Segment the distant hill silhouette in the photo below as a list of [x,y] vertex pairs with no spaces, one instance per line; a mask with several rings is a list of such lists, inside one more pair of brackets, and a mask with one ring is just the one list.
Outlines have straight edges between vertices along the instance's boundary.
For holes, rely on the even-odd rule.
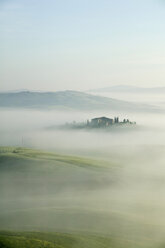
[[62,109],[85,110],[112,110],[135,111],[151,111],[155,108],[148,105],[133,103],[100,96],[97,96],[81,92],[73,91],[46,92],[39,92],[23,91],[21,92],[12,92],[0,93],[0,107],[16,108],[20,108],[51,109]]

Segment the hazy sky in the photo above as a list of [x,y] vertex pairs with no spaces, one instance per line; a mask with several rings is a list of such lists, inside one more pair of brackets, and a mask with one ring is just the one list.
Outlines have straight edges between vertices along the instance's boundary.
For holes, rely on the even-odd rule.
[[66,89],[83,90],[111,85],[123,84],[151,86],[165,86],[165,0],[0,0],[0,90],[28,89],[31,90],[62,90]]

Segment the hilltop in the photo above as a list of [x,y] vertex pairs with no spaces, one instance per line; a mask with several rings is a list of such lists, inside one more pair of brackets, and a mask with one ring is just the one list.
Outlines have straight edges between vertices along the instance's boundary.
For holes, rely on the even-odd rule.
[[134,127],[136,124],[136,122],[133,122],[128,119],[124,119],[121,121],[120,122],[119,117],[112,118],[108,118],[103,116],[104,117],[97,117],[90,120],[91,121],[87,120],[86,122],[76,123],[78,122],[74,121],[71,123],[67,123],[63,125],[57,126],[53,126],[49,127],[49,129],[53,129],[59,127],[59,128],[70,129],[99,129],[107,129],[112,130],[112,127],[126,127],[128,131],[128,127]]

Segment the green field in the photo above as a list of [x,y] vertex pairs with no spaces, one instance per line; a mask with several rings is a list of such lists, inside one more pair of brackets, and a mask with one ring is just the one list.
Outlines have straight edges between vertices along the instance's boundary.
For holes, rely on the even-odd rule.
[[[119,155],[116,160],[110,154],[108,158],[100,159],[85,157],[72,156],[25,148],[11,147],[0,147],[0,154],[0,247],[12,248],[37,247],[81,248],[85,247],[94,248],[148,248],[146,247],[156,248],[165,247],[161,244],[165,244],[163,235],[164,225],[162,216],[164,211],[164,201],[161,200],[162,207],[157,206],[152,199],[157,197],[157,188],[161,192],[163,184],[162,177],[162,173],[153,177],[151,163],[154,155],[152,150],[146,151],[147,157],[138,156],[142,152],[138,150],[138,155],[136,161],[138,165],[145,163],[150,165],[150,170],[146,172],[141,173],[141,169],[134,171],[135,167],[126,167],[131,165],[135,159],[134,154],[127,159],[127,155],[122,157],[122,151],[118,151]],[[164,154],[164,147],[158,153],[160,159],[160,154]],[[152,188],[152,193],[148,187],[151,182]],[[160,211],[155,213],[155,209]]]
[[96,235],[78,234],[74,233],[70,234],[64,233],[52,233],[30,232],[7,232],[1,231],[0,234],[0,247],[3,248],[36,248],[36,247],[41,248],[74,248],[72,247],[82,248],[86,247],[87,248],[102,248],[100,247],[107,248],[122,247],[124,246],[120,243],[124,243],[126,247],[130,247],[131,242],[128,241],[116,242],[113,238]]
[[[110,236],[102,236],[97,234],[72,233],[66,233],[38,232],[18,232],[0,231],[0,247],[3,248],[59,248],[113,248],[118,248],[149,247],[155,248],[155,246],[153,245],[142,244],[141,242],[133,242],[132,240],[126,239],[115,238]],[[156,247],[162,248],[165,246],[161,245]]]

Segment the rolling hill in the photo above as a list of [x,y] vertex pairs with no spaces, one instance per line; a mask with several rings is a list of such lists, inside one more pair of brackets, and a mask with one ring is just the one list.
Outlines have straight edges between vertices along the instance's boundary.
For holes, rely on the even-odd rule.
[[[135,245],[135,243],[128,240],[121,240],[117,242],[115,240],[113,237],[104,236],[96,235],[83,234],[71,233],[63,233],[29,232],[13,232],[1,231],[0,234],[0,247],[3,248],[37,248],[35,247],[42,248],[85,248],[83,247],[92,248],[128,248],[132,245]],[[140,245],[139,248],[141,247]]]
[[90,225],[93,225],[98,212],[93,212],[88,205],[89,204],[84,205],[84,198],[86,202],[88,198],[86,194],[98,189],[103,189],[112,183],[114,179],[112,178],[111,174],[115,167],[115,163],[83,157],[71,156],[23,148],[5,147],[0,147],[0,154],[0,229],[7,230],[13,229],[18,230],[46,230],[50,231],[55,230],[82,230],[88,229],[88,219],[91,214],[92,221]]
[[[106,160],[53,153],[44,151],[24,148],[12,147],[0,147],[0,247],[5,248],[31,248],[35,247],[46,248],[81,248],[85,247],[92,248],[155,248],[164,247],[164,235],[160,242],[154,232],[157,230],[162,233],[164,229],[158,221],[158,223],[147,214],[151,209],[147,207],[142,213],[137,204],[134,209],[131,208],[130,201],[134,195],[134,191],[130,187],[128,193],[132,195],[127,198],[127,188],[122,179],[123,174],[122,169],[128,162],[128,158],[123,156],[119,159],[110,155],[111,159]],[[148,156],[152,159],[151,155],[153,152],[149,149]],[[138,183],[142,184],[143,180],[138,178]],[[130,163],[134,160],[134,154]],[[139,156],[139,163],[141,160],[141,156]],[[122,163],[118,163],[121,159]]]
[[38,92],[22,91],[24,92],[0,93],[0,107],[17,108],[28,108],[33,109],[31,108],[40,109],[56,109],[87,110],[109,110],[114,111],[112,110],[131,111],[152,111],[154,110],[159,111],[159,109],[155,107],[143,104],[133,103],[114,99],[105,97],[97,96],[81,92],[73,91],[48,92]]

